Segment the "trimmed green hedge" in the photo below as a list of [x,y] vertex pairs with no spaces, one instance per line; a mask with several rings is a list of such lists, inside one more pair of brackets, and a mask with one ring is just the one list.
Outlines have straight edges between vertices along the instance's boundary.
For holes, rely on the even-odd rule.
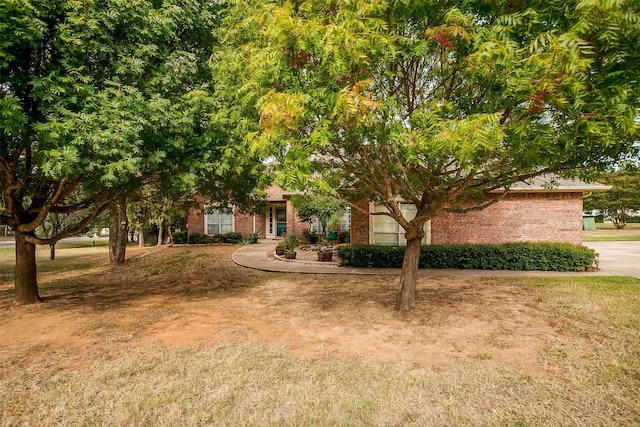
[[[583,246],[561,243],[508,243],[502,244],[422,245],[419,268],[444,268],[500,270],[582,271],[592,267],[596,254],[592,249]],[[353,245],[338,248],[338,253],[342,266],[390,268],[401,268],[403,259],[405,246]]]
[[200,244],[223,243],[242,243],[244,239],[241,233],[235,232],[231,232],[224,234],[220,234],[212,236],[205,235],[201,233],[194,232],[188,234],[188,244]]
[[173,236],[172,242],[175,244],[182,244],[187,243],[187,233],[185,232],[174,232],[172,238]]

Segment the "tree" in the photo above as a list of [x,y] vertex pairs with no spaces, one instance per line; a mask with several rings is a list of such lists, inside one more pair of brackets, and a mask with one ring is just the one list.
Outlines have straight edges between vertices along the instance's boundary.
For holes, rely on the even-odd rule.
[[335,198],[319,195],[294,195],[291,199],[293,205],[299,218],[303,221],[310,222],[315,218],[321,223],[322,233],[326,233],[328,224],[335,218],[339,218],[343,216],[346,211],[345,205]]
[[[46,240],[63,233],[68,229],[75,228],[79,221],[88,214],[87,212],[77,211],[70,213],[49,213],[41,225],[36,230],[36,235],[41,236]],[[55,247],[57,242],[53,241],[50,245],[50,260],[55,260]]]
[[640,209],[640,169],[636,163],[627,163],[615,170],[609,171],[598,176],[598,181],[613,186],[610,190],[600,193],[596,193],[585,199],[585,210],[597,210],[605,217],[611,218],[614,224],[617,229],[623,229],[626,225],[628,217],[631,216]]
[[[251,150],[278,159],[280,182],[326,192],[349,202],[362,197],[384,206],[387,211],[373,213],[388,215],[404,228],[407,240],[397,306],[405,310],[414,306],[418,262],[425,223],[442,210],[465,211],[484,208],[500,199],[490,192],[501,189],[504,196],[512,184],[544,174],[605,165],[630,148],[638,129],[638,77],[640,73],[640,19],[637,2],[588,0],[580,1],[412,1],[354,0],[343,2],[321,1],[268,1],[236,0],[218,31],[225,47],[214,54],[213,66],[217,92],[237,115],[238,133],[243,133]],[[399,202],[413,203],[416,217],[404,217]]]
[[[211,127],[212,102],[207,61],[214,47],[211,30],[216,24],[216,5],[188,0],[110,0],[101,2],[89,0],[44,0],[24,1],[0,0],[0,115],[0,222],[10,225],[16,234],[16,302],[21,304],[39,301],[36,275],[35,244],[51,244],[82,229],[102,212],[110,208],[113,233],[112,260],[123,261],[127,226],[126,201],[143,185],[151,182],[164,185],[180,181],[182,185],[194,185],[212,174],[226,171],[225,167],[236,160],[224,161],[225,156],[233,154]],[[73,225],[48,238],[39,238],[33,233],[49,214],[68,214],[78,211],[88,212]]]
[[180,228],[184,229],[186,227],[188,212],[189,208],[195,204],[192,195],[192,189],[180,192],[174,187],[171,192],[165,191],[151,186],[147,186],[141,190],[140,195],[134,203],[130,204],[128,214],[134,219],[132,221],[139,230],[139,244],[144,247],[144,232],[153,228],[158,229],[157,246],[163,244],[164,236],[164,232],[167,231],[169,238],[173,240],[172,233],[174,228]]

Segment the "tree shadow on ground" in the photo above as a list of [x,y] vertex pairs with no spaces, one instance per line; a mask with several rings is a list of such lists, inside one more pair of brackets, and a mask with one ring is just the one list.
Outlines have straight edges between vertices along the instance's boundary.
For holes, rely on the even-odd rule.
[[[394,311],[397,295],[397,277],[385,275],[339,275],[268,273],[238,266],[230,259],[237,246],[186,246],[151,248],[130,257],[123,265],[109,266],[106,256],[82,261],[93,261],[94,267],[90,269],[46,273],[41,282],[42,310],[88,309],[94,312],[105,312],[151,303],[168,305],[235,298],[270,298],[273,303],[284,300],[306,307],[313,313],[331,313],[348,316],[351,311],[355,317],[364,310],[380,309],[399,318],[428,321],[444,309],[448,312],[470,304],[482,305],[484,297],[481,288],[490,279],[466,278],[419,278],[416,309],[409,313]],[[11,289],[0,291],[0,305],[11,305],[13,293]],[[259,292],[251,292],[259,287]]]
[[[40,276],[40,292],[44,305],[54,303],[57,308],[88,306],[96,310],[135,305],[150,298],[165,300],[195,300],[209,298],[221,298],[231,295],[236,295],[263,283],[268,278],[268,274],[236,266],[231,259],[231,254],[237,247],[227,246],[212,246],[192,247],[186,246],[159,250],[151,250],[139,256],[130,257],[123,265],[109,266],[103,256],[94,258],[96,268],[85,270],[66,271],[58,273],[54,271]],[[10,305],[14,294],[13,288],[6,287],[0,291],[0,300],[3,305]]]

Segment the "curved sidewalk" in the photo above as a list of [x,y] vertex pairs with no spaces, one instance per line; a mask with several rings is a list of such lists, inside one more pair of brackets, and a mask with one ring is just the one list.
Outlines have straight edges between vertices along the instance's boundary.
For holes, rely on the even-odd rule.
[[[344,274],[377,275],[381,274],[394,275],[399,275],[401,269],[389,268],[365,268],[339,267],[334,263],[328,264],[300,261],[288,261],[280,260],[268,255],[274,251],[277,242],[270,240],[261,240],[257,244],[243,245],[232,254],[232,260],[238,265],[249,268],[270,272],[298,273],[309,274]],[[605,276],[616,275],[605,271],[595,272],[559,272],[537,271],[489,270],[436,269],[419,269],[419,276],[539,276]]]

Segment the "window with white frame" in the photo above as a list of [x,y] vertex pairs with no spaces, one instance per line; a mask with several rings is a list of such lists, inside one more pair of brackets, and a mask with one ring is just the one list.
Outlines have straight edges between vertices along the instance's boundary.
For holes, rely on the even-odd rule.
[[225,234],[233,231],[233,214],[225,212],[219,210],[215,210],[205,216],[206,234],[211,235]]
[[322,225],[320,221],[316,217],[312,217],[310,223],[310,231],[314,233],[321,233],[322,231]]
[[347,206],[345,214],[341,217],[339,228],[340,226],[340,231],[350,231],[351,221],[351,208]]
[[[392,218],[386,215],[373,215],[373,243],[380,245],[406,245],[405,230]],[[404,217],[410,220],[414,218],[417,212],[415,205],[408,203],[400,203],[400,209]],[[374,212],[387,212],[387,209],[381,205],[374,205]],[[427,244],[427,232],[423,240],[423,244]]]

